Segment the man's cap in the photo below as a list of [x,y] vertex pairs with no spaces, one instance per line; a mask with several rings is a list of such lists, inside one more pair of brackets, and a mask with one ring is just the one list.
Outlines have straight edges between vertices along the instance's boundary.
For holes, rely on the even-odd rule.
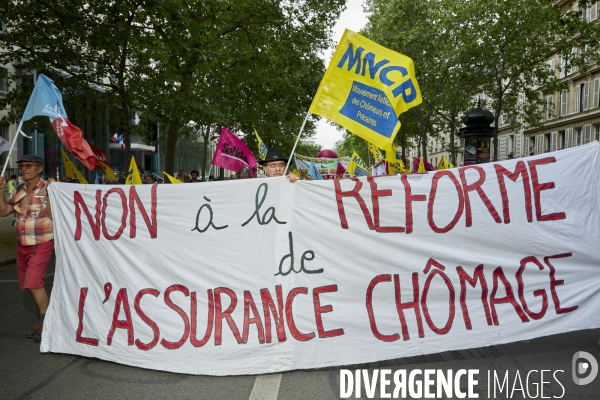
[[280,148],[270,148],[268,151],[265,159],[258,162],[262,165],[266,165],[264,164],[275,161],[283,161],[287,163],[288,159],[283,154]]
[[25,162],[29,162],[36,163],[43,165],[44,165],[44,161],[41,157],[34,154],[25,154],[21,159],[17,161],[17,165],[18,164]]

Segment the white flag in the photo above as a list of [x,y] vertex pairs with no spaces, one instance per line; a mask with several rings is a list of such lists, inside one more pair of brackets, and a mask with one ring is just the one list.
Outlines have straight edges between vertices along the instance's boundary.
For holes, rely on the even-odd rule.
[[[9,142],[5,139],[1,137],[0,138],[0,154],[1,154],[6,151],[9,151],[11,143]],[[12,149],[17,150],[18,150],[15,145],[15,147]]]

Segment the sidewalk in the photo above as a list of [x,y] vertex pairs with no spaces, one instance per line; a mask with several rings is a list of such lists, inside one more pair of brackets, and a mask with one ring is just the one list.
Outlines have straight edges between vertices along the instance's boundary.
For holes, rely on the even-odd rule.
[[12,224],[13,217],[12,216],[0,217],[0,267],[10,266],[16,264],[16,246],[17,242],[15,228]]

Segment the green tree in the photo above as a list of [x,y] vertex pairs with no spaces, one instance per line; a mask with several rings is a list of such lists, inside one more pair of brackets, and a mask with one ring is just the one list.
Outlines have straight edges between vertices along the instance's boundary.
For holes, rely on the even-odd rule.
[[[40,1],[26,0],[16,2],[4,0],[0,4],[0,12],[7,27],[0,32],[0,63],[18,63],[18,73],[11,79],[18,80],[26,79],[33,69],[47,73],[63,91],[104,99],[104,104],[109,108],[111,122],[124,136],[127,160],[130,146],[131,121],[137,105],[131,91],[139,82],[138,70],[140,51],[149,44],[143,32],[143,1],[121,1],[109,2],[94,0],[83,2],[72,0]],[[10,105],[10,113],[6,119],[14,121],[20,118],[31,92],[31,85],[18,85],[7,97],[3,107]],[[66,101],[67,112],[77,103]],[[92,87],[100,90],[91,91]]]
[[[476,80],[477,72],[471,61],[472,37],[465,35],[464,20],[472,11],[468,2],[453,0],[421,0],[417,1],[401,0],[369,0],[367,3],[370,16],[365,32],[368,36],[377,42],[412,58],[415,64],[417,78],[424,103],[407,113],[406,120],[411,121],[413,130],[409,136],[415,135],[414,128],[418,127],[418,135],[419,155],[427,159],[427,146],[429,137],[440,137],[440,133],[449,130],[451,159],[455,164],[454,136],[459,123],[459,115],[464,111],[471,97],[480,89]],[[412,21],[408,25],[405,21]]]
[[[329,45],[328,20],[338,17],[343,1],[306,2],[296,1],[285,3],[273,1],[249,2],[245,1],[186,3],[187,7],[181,7],[182,1],[161,2],[161,16],[152,22],[156,43],[152,48],[152,68],[145,73],[155,76],[152,81],[163,82],[160,89],[146,85],[141,91],[147,112],[168,125],[166,140],[166,169],[171,165],[174,152],[169,150],[178,139],[185,124],[191,121],[203,127],[200,131],[206,147],[211,136],[217,136],[221,126],[228,126],[231,130],[245,133],[244,139],[252,146],[255,142],[253,132],[256,128],[268,147],[280,147],[285,152],[290,150],[317,88],[324,69],[323,61],[316,56]],[[304,136],[310,137],[314,130],[312,118],[307,125]],[[158,104],[156,90],[168,91],[168,95]]]
[[[136,111],[142,111],[146,120],[162,122],[165,145],[165,170],[173,170],[175,150],[180,136],[193,133],[202,135],[206,151],[210,138],[218,133],[222,125],[248,133],[257,128],[269,146],[290,150],[324,71],[324,65],[317,55],[330,45],[330,21],[336,19],[344,5],[344,0],[310,1],[294,0],[283,2],[272,0],[257,1],[233,0],[228,1],[170,0],[159,2],[148,0],[106,2],[95,0],[81,2],[74,0],[5,2],[0,7],[8,23],[7,29],[0,34],[0,46],[7,50],[0,55],[0,61],[7,62],[15,60],[28,69],[50,71],[60,87],[71,87],[74,91],[94,85],[101,88],[107,104],[114,105],[111,115],[112,123],[120,125],[128,152],[131,131],[150,136],[142,127],[134,128],[129,123]],[[9,96],[13,120],[24,107],[26,100],[15,101]],[[312,117],[305,131],[309,137],[314,130]],[[188,129],[192,122],[196,129]]]
[[[539,124],[544,106],[544,95],[554,93],[564,87],[557,70],[571,67],[584,68],[597,62],[600,24],[583,22],[581,12],[592,2],[581,0],[577,9],[574,1],[560,2],[553,0],[508,0],[501,2],[486,0],[476,2],[452,0],[390,0],[368,0],[369,22],[365,31],[368,36],[383,45],[405,54],[414,60],[424,102],[414,110],[420,130],[420,144],[423,156],[427,154],[427,136],[435,136],[441,129],[450,133],[451,161],[455,164],[454,135],[460,123],[459,116],[467,111],[475,95],[484,93],[489,96],[495,117],[495,143],[498,135],[498,118],[503,114],[520,123],[532,125]],[[555,54],[560,54],[565,63],[553,69],[548,67],[548,60]],[[498,147],[496,143],[494,158],[497,159]]]
[[343,135],[342,139],[335,143],[334,150],[339,157],[347,156],[351,156],[353,154],[354,150],[367,165],[370,165],[370,156],[368,148],[368,142],[360,137],[346,130]]
[[[598,54],[599,25],[595,23],[587,23],[582,20],[582,13],[574,7],[575,1],[561,2],[550,0],[508,0],[501,2],[486,0],[478,2],[477,8],[481,12],[472,18],[470,24],[474,29],[469,33],[478,39],[474,57],[486,73],[481,86],[491,100],[491,104],[495,117],[494,150],[493,159],[497,161],[498,155],[497,137],[498,133],[498,120],[501,115],[517,117],[516,120],[528,125],[539,125],[545,106],[544,96],[565,88],[566,83],[562,82],[558,73],[561,68],[571,68],[571,66],[586,66],[586,55],[572,49],[587,48],[589,53]],[[563,66],[549,67],[548,60],[555,54],[561,55],[565,62]],[[585,8],[590,1],[579,1],[579,7]],[[587,62],[597,62],[597,57],[593,57]]]

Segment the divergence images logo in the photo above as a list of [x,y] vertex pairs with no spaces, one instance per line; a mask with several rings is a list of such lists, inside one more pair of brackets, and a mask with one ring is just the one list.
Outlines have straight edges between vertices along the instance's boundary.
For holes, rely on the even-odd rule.
[[[572,377],[575,384],[580,385],[586,385],[592,382],[596,377],[598,373],[598,363],[596,359],[591,354],[584,351],[578,351],[573,355],[572,362]],[[580,376],[586,375],[584,374],[588,374],[587,377],[580,378]]]

